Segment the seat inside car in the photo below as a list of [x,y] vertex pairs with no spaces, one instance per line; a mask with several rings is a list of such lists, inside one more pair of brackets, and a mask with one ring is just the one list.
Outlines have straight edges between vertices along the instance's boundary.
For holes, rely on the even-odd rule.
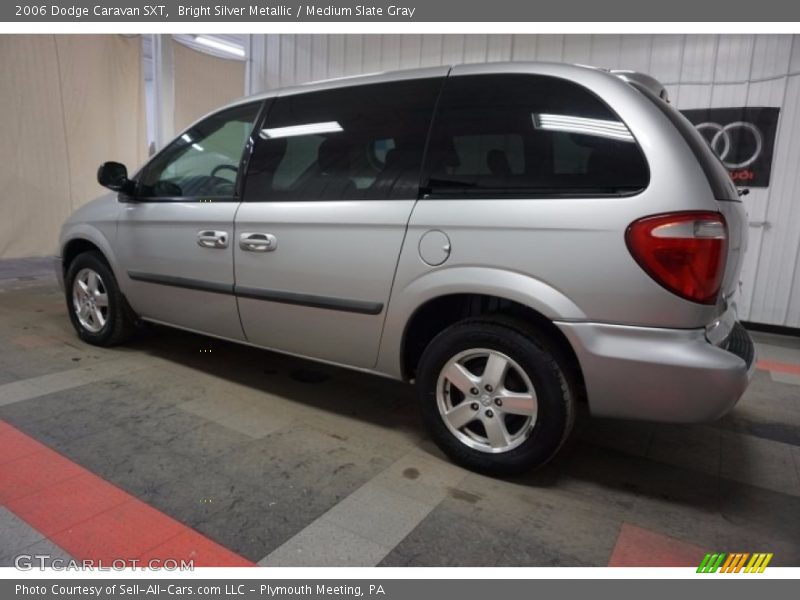
[[507,176],[512,174],[511,166],[506,152],[499,149],[492,149],[487,153],[486,162],[488,168],[492,175],[499,176]]
[[304,177],[305,181],[297,192],[302,198],[310,200],[325,198],[330,199],[344,199],[352,196],[357,193],[357,189],[350,177],[350,145],[345,141],[333,136],[325,139],[318,148],[317,163],[311,177]]
[[[409,178],[405,176],[410,168],[416,170],[419,166],[415,164],[415,153],[408,151],[401,146],[387,150],[385,157],[384,165],[369,189],[371,194],[379,198],[390,197],[393,191],[399,191],[394,188],[399,183],[406,183]],[[414,176],[411,180],[417,180]]]

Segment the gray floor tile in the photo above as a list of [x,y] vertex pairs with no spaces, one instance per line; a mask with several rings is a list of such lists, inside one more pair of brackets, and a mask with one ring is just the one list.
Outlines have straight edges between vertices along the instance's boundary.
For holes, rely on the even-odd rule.
[[383,559],[379,566],[498,566],[506,555],[506,551],[513,544],[517,531],[515,522],[505,524],[497,520],[487,521],[487,513],[465,510],[454,500],[446,500],[430,513],[416,529],[412,532]]
[[390,549],[329,522],[321,521],[311,528],[306,529],[259,562],[259,566],[274,567],[286,566],[299,567],[370,567],[378,563],[386,556]]
[[72,557],[61,548],[48,539],[41,539],[15,553],[9,554],[0,558],[0,566],[16,566],[16,560],[19,555],[25,555],[19,560],[24,561],[20,564],[26,568],[29,564],[33,569],[37,569],[42,566],[46,568],[51,567],[54,561],[60,561],[59,566],[64,566]]
[[[580,418],[573,437],[552,462],[540,470],[512,480],[491,479],[457,468],[431,444],[416,413],[413,388],[405,385],[166,328],[152,327],[123,348],[101,349],[79,343],[66,317],[62,294],[50,283],[0,291],[0,336],[9,343],[0,348],[0,385],[77,369],[110,361],[144,360],[148,367],[138,372],[122,369],[112,377],[82,385],[79,379],[64,378],[62,389],[1,407],[0,417],[151,505],[253,561],[272,555],[272,564],[497,565],[606,565],[623,521],[703,547],[775,552],[774,565],[800,565],[800,495],[800,395],[795,381],[758,370],[749,389],[732,413],[716,423],[702,426],[656,425]],[[47,551],[49,543],[0,514],[0,542],[12,540],[17,548]],[[790,362],[800,353],[800,340],[758,336],[762,358]],[[321,370],[328,378],[322,383],[302,382],[297,370]],[[196,352],[202,345],[214,347],[213,357]]]
[[45,538],[44,536],[35,529],[20,519],[13,513],[4,507],[0,507],[0,546],[3,550],[0,551],[0,555],[8,556],[17,554],[32,544]]
[[722,444],[722,434],[719,429],[694,425],[660,425],[655,427],[653,438],[647,453],[647,457],[656,461],[715,475],[719,474],[721,466],[723,453]]
[[797,475],[792,454],[795,446],[756,437],[729,432],[723,432],[722,441],[722,452],[723,458],[720,476],[752,485],[795,496],[800,496],[800,480]]

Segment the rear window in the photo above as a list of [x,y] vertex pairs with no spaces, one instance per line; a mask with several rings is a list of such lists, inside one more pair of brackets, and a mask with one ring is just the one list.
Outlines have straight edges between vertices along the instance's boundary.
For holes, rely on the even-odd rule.
[[431,196],[488,197],[627,195],[643,190],[649,182],[649,171],[645,158],[632,134],[618,116],[589,90],[566,80],[547,76],[508,74],[452,77],[446,81],[433,126],[423,180],[423,191]]
[[657,106],[676,128],[688,145],[701,166],[714,196],[717,200],[736,201],[740,200],[737,190],[726,169],[705,139],[685,117],[675,108],[657,96],[646,87],[634,81],[628,81],[631,85]]

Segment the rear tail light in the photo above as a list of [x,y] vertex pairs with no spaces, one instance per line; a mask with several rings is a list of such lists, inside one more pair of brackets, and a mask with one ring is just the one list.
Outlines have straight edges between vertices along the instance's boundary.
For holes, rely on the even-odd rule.
[[688,300],[704,304],[715,304],[720,289],[727,253],[727,225],[721,213],[692,211],[657,215],[643,218],[631,223],[626,232],[626,242],[629,250],[639,265],[658,283],[670,291]]

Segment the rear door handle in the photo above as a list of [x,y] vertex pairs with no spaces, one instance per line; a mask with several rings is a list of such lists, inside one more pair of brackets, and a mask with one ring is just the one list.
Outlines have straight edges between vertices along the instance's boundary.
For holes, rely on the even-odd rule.
[[226,231],[206,230],[202,230],[197,233],[197,244],[202,247],[207,248],[216,248],[220,249],[228,247],[229,241],[228,233]]
[[252,232],[240,234],[240,248],[245,251],[258,252],[265,252],[274,251],[277,246],[277,238],[273,235],[268,233]]

